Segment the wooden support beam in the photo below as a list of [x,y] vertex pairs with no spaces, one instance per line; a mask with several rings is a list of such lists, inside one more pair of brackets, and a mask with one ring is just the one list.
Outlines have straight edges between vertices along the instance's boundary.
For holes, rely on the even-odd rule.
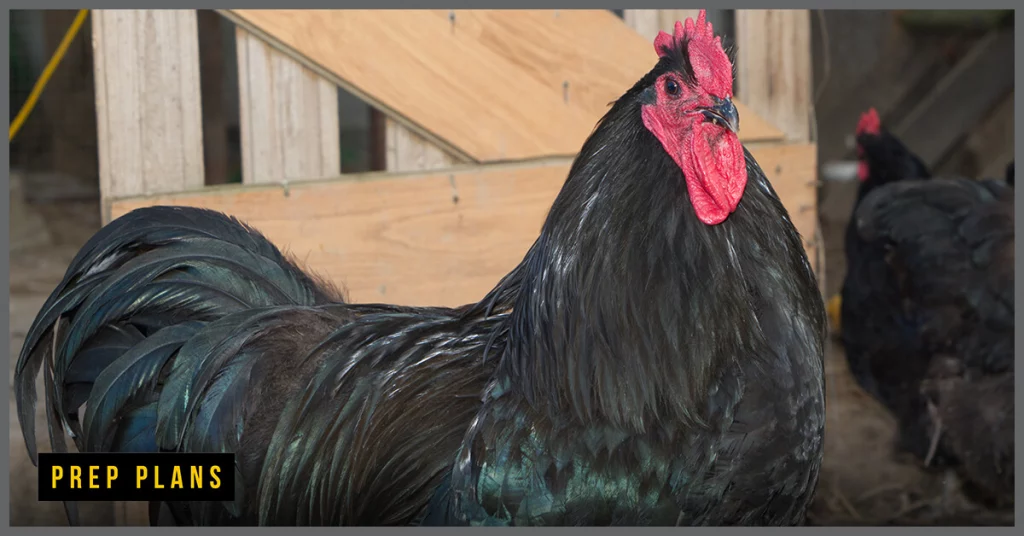
[[197,18],[195,10],[94,10],[91,14],[93,34],[95,83],[101,195],[105,208],[110,200],[124,197],[186,190],[202,186],[204,182],[203,141],[200,89]]
[[737,49],[737,97],[758,114],[783,132],[788,140],[802,142],[810,139],[811,116],[810,118],[812,84],[809,10],[784,9],[780,10],[735,10],[735,37]]
[[242,28],[236,28],[236,37],[239,75],[241,144],[243,183],[254,184],[285,180],[314,179],[336,176],[341,171],[338,88],[333,84]]
[[[545,217],[568,172],[571,158],[553,158],[510,164],[474,165],[425,172],[352,174],[340,179],[294,183],[285,189],[271,185],[227,187],[204,191],[117,201],[111,211],[117,216],[139,207],[160,204],[198,206],[229,213],[253,225],[311,269],[348,288],[350,300],[357,302],[384,302],[415,305],[458,305],[478,300],[518,263],[536,238]],[[797,229],[806,238],[813,237],[816,225],[814,180],[816,147],[812,144],[758,145],[749,147],[786,206]]]
[[927,166],[932,167],[941,162],[952,147],[972,129],[983,120],[986,115],[1014,86],[1014,32],[1012,28],[992,32],[980,39],[946,76],[897,124],[891,129]]

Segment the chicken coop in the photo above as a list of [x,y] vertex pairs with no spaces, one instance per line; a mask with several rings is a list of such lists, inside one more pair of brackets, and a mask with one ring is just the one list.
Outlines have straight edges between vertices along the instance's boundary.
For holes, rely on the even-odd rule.
[[[653,36],[697,10],[405,11],[222,10],[219,14],[233,23],[238,75],[242,184],[206,186],[204,179],[204,105],[199,63],[203,49],[195,10],[96,11],[92,15],[101,205],[105,222],[141,206],[161,204],[200,206],[227,212],[247,221],[316,271],[346,288],[352,301],[454,306],[479,299],[520,260],[535,238],[576,152],[609,105],[654,65]],[[803,10],[756,10],[731,13],[738,56],[737,105],[741,119],[739,136],[761,164],[795,221],[814,264],[820,264],[816,212],[816,149],[810,134],[809,15]],[[342,174],[336,93],[339,86],[379,111],[371,130],[382,140],[381,171]]]

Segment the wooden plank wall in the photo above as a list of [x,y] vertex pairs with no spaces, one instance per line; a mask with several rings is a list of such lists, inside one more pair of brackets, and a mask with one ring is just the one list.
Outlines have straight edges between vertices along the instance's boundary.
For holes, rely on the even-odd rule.
[[737,97],[782,131],[788,140],[802,142],[810,140],[811,106],[810,16],[808,10],[783,9],[779,10],[735,10],[735,35],[737,50],[737,83],[739,91]]
[[[526,55],[532,57],[561,49],[551,45],[542,51],[532,41],[525,50],[522,42],[509,42],[513,50],[493,49],[481,38],[485,29],[501,24],[510,27],[525,26],[508,23],[507,17],[526,17],[545,27],[559,44],[580,48],[578,30],[573,30],[569,19],[555,11],[526,13],[420,11],[388,13],[383,20],[380,12],[308,13],[275,11],[272,15],[262,11],[234,10],[222,12],[239,26],[240,39],[250,39],[259,44],[262,54],[287,54],[334,82],[364,96],[390,116],[383,119],[384,169],[391,171],[424,171],[489,159],[502,159],[508,155],[509,134],[518,135],[522,125],[509,127],[507,122],[529,116],[535,103],[547,103],[545,89],[523,100],[521,87],[497,87],[511,92],[505,98],[449,102],[451,88],[443,82],[452,70],[480,64],[490,69],[501,65],[508,80],[540,78],[548,86],[560,86],[556,82],[581,73],[565,74],[564,58],[554,56],[555,63],[541,72],[518,72],[521,66],[509,58]],[[408,104],[408,99],[428,93],[436,100],[429,105],[407,110],[420,125],[398,120],[392,108],[397,101],[387,101],[390,94],[403,88],[395,88],[390,73],[407,58],[400,54],[389,59],[390,71],[377,72],[384,59],[374,56],[375,66],[359,67],[367,55],[360,53],[379,41],[370,38],[378,32],[393,33],[396,28],[427,27],[436,34],[419,34],[404,39],[411,48],[441,48],[440,52],[462,51],[463,57],[455,62],[450,54],[437,54],[430,66],[432,73],[418,82],[416,95],[406,95],[397,102],[399,106]],[[471,116],[480,119],[472,126],[460,126],[459,136],[470,135],[474,142],[481,136],[499,136],[499,147],[472,157],[451,149],[430,131],[444,131],[446,125],[422,114],[444,112],[443,122]],[[607,100],[622,88],[608,89],[610,72],[602,70],[596,80],[573,79],[587,91],[571,93],[586,97],[586,103],[572,102],[576,108],[584,107],[593,118],[585,123],[577,121],[580,132],[589,132],[600,113],[594,103],[607,107]],[[782,133],[750,114],[746,114],[741,138],[751,140],[780,138]],[[327,17],[339,25],[360,26],[362,32],[312,31]],[[572,14],[617,29],[620,23],[603,11]],[[511,105],[520,107],[518,113],[471,113],[480,102],[489,107]],[[536,147],[518,156],[537,157],[558,150]],[[549,110],[543,116],[546,125],[565,125],[565,121],[553,121]],[[487,122],[495,116],[506,122],[498,128]],[[439,15],[445,15],[443,32],[437,33]],[[544,126],[529,142],[534,143],[539,134],[551,129]],[[575,151],[582,138],[571,149],[561,147],[567,154]],[[566,103],[558,99],[557,110],[566,109]],[[641,44],[646,58],[649,44]],[[411,68],[423,68],[419,59]],[[448,113],[448,109],[458,109],[463,113]],[[666,16],[683,15],[684,10]],[[637,62],[619,62],[621,66]]]
[[[575,153],[612,102],[653,66],[655,59],[650,41],[629,30],[614,14],[604,10],[456,10],[453,23],[449,10],[329,11],[293,10],[225,10],[224,15],[393,118],[451,154],[477,162],[515,160]],[[776,139],[782,133],[739,103],[744,118],[739,136],[746,141]],[[396,72],[402,73],[401,83],[396,83]]]
[[[310,182],[300,195],[299,182],[338,175],[340,167],[336,83],[342,73],[332,73],[333,81],[325,80],[323,67],[312,69],[307,58],[285,50],[244,27],[237,32],[243,129],[245,184],[292,181],[287,199],[275,201],[281,190],[242,192],[230,189],[214,194],[149,197],[146,201],[116,200],[110,203],[112,217],[131,206],[159,203],[209,204],[254,222],[276,242],[291,249],[332,278],[351,287],[355,300],[383,300],[415,304],[456,304],[474,299],[497,281],[537,236],[543,216],[561,185],[567,168],[525,168],[505,177],[503,183],[461,170],[473,160],[453,153],[405,123],[390,117],[384,121],[385,167],[392,175]],[[813,239],[816,233],[815,157],[806,137],[766,126],[745,141],[758,157],[803,236]],[[750,116],[793,113],[795,98],[785,93],[759,101],[763,111],[749,111]],[[671,27],[675,19],[688,14],[674,10],[655,17],[630,9],[626,17]],[[319,204],[332,207],[332,218],[347,218],[343,223],[315,216],[316,208],[274,211],[275,202],[297,207],[300,198],[312,208]],[[511,232],[519,242],[498,250],[487,237],[498,237]],[[462,292],[443,287],[451,281],[461,281]],[[406,273],[429,263],[439,267]],[[411,173],[420,178],[403,178],[393,173]],[[487,17],[473,20],[478,24],[492,24]],[[323,53],[308,45],[304,53]],[[787,68],[790,75],[799,74],[799,68]]]
[[[471,300],[495,282],[509,268],[505,253],[518,260],[540,228],[540,215],[546,212],[564,178],[566,169],[520,170],[501,189],[493,182],[459,171],[417,180],[376,176],[376,180],[337,183],[358,185],[318,190],[316,195],[303,197],[309,203],[351,208],[353,217],[362,222],[323,223],[324,232],[341,233],[328,236],[308,232],[322,223],[293,209],[284,220],[267,220],[275,201],[261,196],[250,198],[257,205],[235,202],[231,193],[152,197],[147,201],[111,201],[111,217],[128,206],[168,202],[211,203],[263,227],[300,255],[310,254],[310,265],[328,270],[330,276],[349,285],[359,300],[383,300],[414,304],[456,304]],[[253,31],[243,24],[237,31],[245,184],[252,185],[336,176],[340,169],[336,85],[345,67],[332,66],[324,78],[325,67],[312,65],[304,54],[320,54],[319,58],[332,65],[325,52],[301,38],[297,29],[282,32],[275,39],[290,38],[289,46],[306,47],[300,52],[265,40],[264,29]],[[817,233],[814,153],[805,133],[783,132],[766,123],[767,128],[748,129],[745,141],[760,159],[799,230],[808,240],[809,254],[814,250],[813,238]],[[471,158],[455,153],[398,119],[389,116],[384,122],[385,168],[389,173],[431,173],[474,162]],[[533,191],[526,218],[509,213],[499,221],[518,221],[509,227],[524,243],[499,251],[474,245],[483,235],[477,230],[491,228],[485,223],[468,224],[463,218],[476,209],[465,201],[487,191],[489,196],[512,186]],[[763,110],[748,111],[743,117],[773,114],[780,116],[793,113],[795,97],[785,92],[757,102]],[[644,10],[627,10],[627,20],[655,22],[668,31],[676,19],[690,15],[677,9],[653,17]],[[444,285],[443,281],[477,281],[460,294],[429,286]],[[434,272],[403,273],[406,267],[436,262],[445,267]],[[802,64],[798,60],[795,67],[786,64],[782,82],[767,82],[783,89]],[[386,235],[353,235],[338,228],[358,229],[365,224]],[[289,184],[289,206],[297,206],[299,182]],[[479,201],[486,209],[502,215],[502,201]],[[491,19],[463,17],[463,23],[492,24]],[[301,225],[307,235],[304,239],[288,233],[296,225]],[[423,250],[431,235],[447,242]],[[470,272],[451,273],[454,258]],[[409,241],[399,253],[388,250],[396,242]],[[436,207],[424,201],[428,199],[444,199]],[[443,225],[429,224],[431,217],[448,222]],[[414,228],[402,223],[402,219],[419,222]],[[461,215],[451,222],[438,215]],[[366,206],[378,206],[380,212],[368,213]],[[409,199],[410,206],[403,208],[401,199]],[[478,234],[461,235],[471,228]],[[535,182],[546,177],[546,186]],[[177,189],[194,190],[195,185]],[[238,196],[256,195],[238,192]]]
[[[105,200],[134,195],[188,190],[201,184],[206,158],[218,177],[224,174],[220,143],[203,143],[203,126],[219,136],[224,135],[216,117],[202,125],[202,95],[210,105],[219,85],[211,80],[199,85],[195,11],[97,11],[94,18],[96,29],[97,116],[100,120],[102,196]],[[336,88],[344,76],[359,78],[366,73],[351,73],[352,57],[337,54],[337,50],[366,55],[366,37],[381,31],[433,21],[438,12],[389,12],[383,22],[381,12],[331,13],[344,24],[365,23],[362,32],[315,32],[318,13],[283,11],[244,11],[222,13],[243,24],[237,31],[243,182],[247,184],[331,177],[341,170]],[[456,24],[447,20],[442,39],[432,34],[410,41],[411,46],[445,46],[456,52],[479,51],[483,57],[439,58],[443,66],[500,65],[507,79],[540,80],[539,94],[523,96],[522,88],[510,87],[509,99],[469,100],[490,108],[510,100],[516,111],[474,116],[502,120],[502,128],[460,123],[459,135],[475,142],[482,136],[496,136],[486,159],[503,159],[518,152],[509,143],[516,136],[535,145],[545,133],[560,143],[574,137],[557,130],[569,127],[580,138],[565,146],[537,145],[519,156],[535,157],[551,153],[572,154],[612,98],[618,95],[630,69],[644,69],[643,62],[617,61],[578,73],[578,62],[558,55],[544,72],[523,72],[519,56],[539,57],[552,50],[588,50],[593,32],[581,32],[579,23],[587,23],[614,32],[622,24],[603,10],[588,12],[458,12]],[[428,170],[476,160],[432,134],[440,125],[428,122],[429,131],[402,117],[391,116],[385,123],[385,169],[393,171]],[[511,50],[489,48],[479,32],[491,27],[509,27],[507,17],[524,17],[548,30],[549,40],[543,43],[517,39]],[[745,113],[741,137],[744,141],[775,139],[779,131],[752,113]],[[608,45],[616,39],[601,39],[600,61],[608,63],[616,53],[649,56],[649,40],[629,41],[631,46]],[[372,101],[394,84],[371,76]],[[522,137],[524,125],[507,125],[523,118],[544,124]],[[458,113],[444,113],[445,122],[472,115],[461,103]],[[161,33],[172,29],[177,35],[165,44]],[[330,38],[327,44],[308,40],[311,34]],[[418,91],[444,96],[443,92],[420,87]],[[557,99],[544,97],[557,85]],[[436,110],[447,107],[435,102],[425,108]],[[180,153],[166,150],[166,146],[181,146]],[[106,62],[136,63],[105,66]],[[568,92],[561,84],[572,80]],[[252,20],[265,23],[257,29]],[[433,74],[426,81],[441,80]]]
[[341,172],[338,90],[336,86],[244,29],[236,28],[236,39],[239,88],[243,183],[250,184],[331,177]]
[[[337,86],[242,27],[236,27],[239,72],[243,170],[243,183],[251,184],[335,177],[341,170]],[[435,170],[466,162],[463,158],[454,155],[394,119],[384,116],[385,170],[393,172]]]
[[105,199],[188,190],[204,185],[203,138],[200,90],[197,19],[195,10],[94,10],[91,15],[92,20],[101,196]]

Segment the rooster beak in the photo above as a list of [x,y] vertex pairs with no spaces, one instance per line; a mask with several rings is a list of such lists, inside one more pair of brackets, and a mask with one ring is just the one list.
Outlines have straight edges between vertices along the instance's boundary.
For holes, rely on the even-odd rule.
[[715,105],[710,108],[702,110],[703,115],[709,120],[717,122],[723,125],[734,133],[738,133],[739,127],[739,121],[738,112],[730,99],[720,99],[712,97],[715,101]]

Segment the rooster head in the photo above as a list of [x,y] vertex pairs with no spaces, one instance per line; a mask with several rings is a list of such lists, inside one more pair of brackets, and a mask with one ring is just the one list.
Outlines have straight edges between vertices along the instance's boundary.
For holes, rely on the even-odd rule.
[[[859,140],[866,136],[879,136],[881,127],[880,120],[877,111],[873,108],[872,108],[862,114],[857,125],[855,136]],[[858,140],[857,147],[857,151],[859,160],[858,165],[858,179],[863,182],[869,178],[869,166],[864,157],[864,151],[862,143]]]
[[685,23],[676,22],[673,36],[661,31],[653,43],[660,58],[661,73],[639,95],[643,124],[658,140],[682,171],[690,198],[698,219],[709,226],[721,223],[736,209],[745,189],[747,178],[744,150],[738,138],[739,118],[733,102],[733,65],[706,17],[705,11],[701,10],[696,21],[689,17]]

